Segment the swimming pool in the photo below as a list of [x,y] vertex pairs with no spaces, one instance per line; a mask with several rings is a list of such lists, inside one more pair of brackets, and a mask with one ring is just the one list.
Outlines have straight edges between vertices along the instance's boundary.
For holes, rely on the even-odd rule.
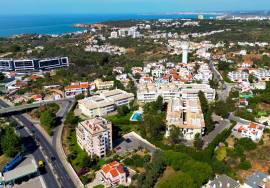
[[138,111],[135,111],[132,115],[130,119],[130,121],[138,121],[142,120],[142,112]]

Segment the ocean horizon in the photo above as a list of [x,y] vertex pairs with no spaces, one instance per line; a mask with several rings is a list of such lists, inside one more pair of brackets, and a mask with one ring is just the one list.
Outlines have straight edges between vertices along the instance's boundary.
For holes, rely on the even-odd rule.
[[[118,14],[96,15],[62,15],[57,15],[0,15],[0,37],[9,37],[14,35],[25,34],[61,34],[74,32],[78,31],[85,30],[84,28],[74,28],[73,25],[76,24],[87,24],[98,23],[107,21],[128,20],[137,20],[166,19],[196,19],[199,14],[155,14],[151,15],[141,14]],[[213,15],[204,14],[204,17],[207,19],[211,17],[216,17]]]

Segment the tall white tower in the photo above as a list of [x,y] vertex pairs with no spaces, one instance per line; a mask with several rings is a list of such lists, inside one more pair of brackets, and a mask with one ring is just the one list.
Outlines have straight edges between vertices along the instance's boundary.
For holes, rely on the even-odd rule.
[[183,64],[187,64],[188,62],[188,56],[189,46],[189,42],[185,41],[184,40],[181,44],[182,52],[182,62]]

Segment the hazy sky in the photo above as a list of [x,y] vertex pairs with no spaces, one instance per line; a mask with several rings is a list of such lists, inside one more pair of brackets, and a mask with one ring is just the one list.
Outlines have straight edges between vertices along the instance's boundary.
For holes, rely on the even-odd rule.
[[261,10],[270,9],[270,0],[0,0],[1,10],[0,14],[26,14],[24,13],[33,14],[64,14],[68,13],[75,14],[79,13],[86,14],[127,13],[161,13],[183,11],[212,11],[235,10]]

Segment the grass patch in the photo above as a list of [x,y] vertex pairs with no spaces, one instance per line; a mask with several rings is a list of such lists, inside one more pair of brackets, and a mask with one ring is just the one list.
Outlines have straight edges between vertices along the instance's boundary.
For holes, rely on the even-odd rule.
[[86,152],[82,150],[78,144],[77,143],[76,134],[75,129],[69,129],[68,138],[68,143],[70,154],[68,155],[68,159],[72,165],[76,172],[77,171],[78,171],[85,166],[85,159],[89,157],[88,156]]
[[226,158],[227,154],[226,147],[220,147],[216,152],[216,157],[218,161],[222,161]]
[[131,123],[130,118],[133,113],[134,112],[131,112],[124,116],[120,115],[119,114],[106,117],[106,119],[112,122],[113,128],[113,135],[114,139],[120,138],[123,135],[132,131],[136,131],[138,128],[138,124],[139,126],[140,122],[132,122]]
[[159,178],[159,179],[155,187],[156,188],[161,186],[158,185],[165,183],[163,182],[167,181],[168,178],[176,175],[176,171],[172,168],[173,167],[167,166],[161,178]]

